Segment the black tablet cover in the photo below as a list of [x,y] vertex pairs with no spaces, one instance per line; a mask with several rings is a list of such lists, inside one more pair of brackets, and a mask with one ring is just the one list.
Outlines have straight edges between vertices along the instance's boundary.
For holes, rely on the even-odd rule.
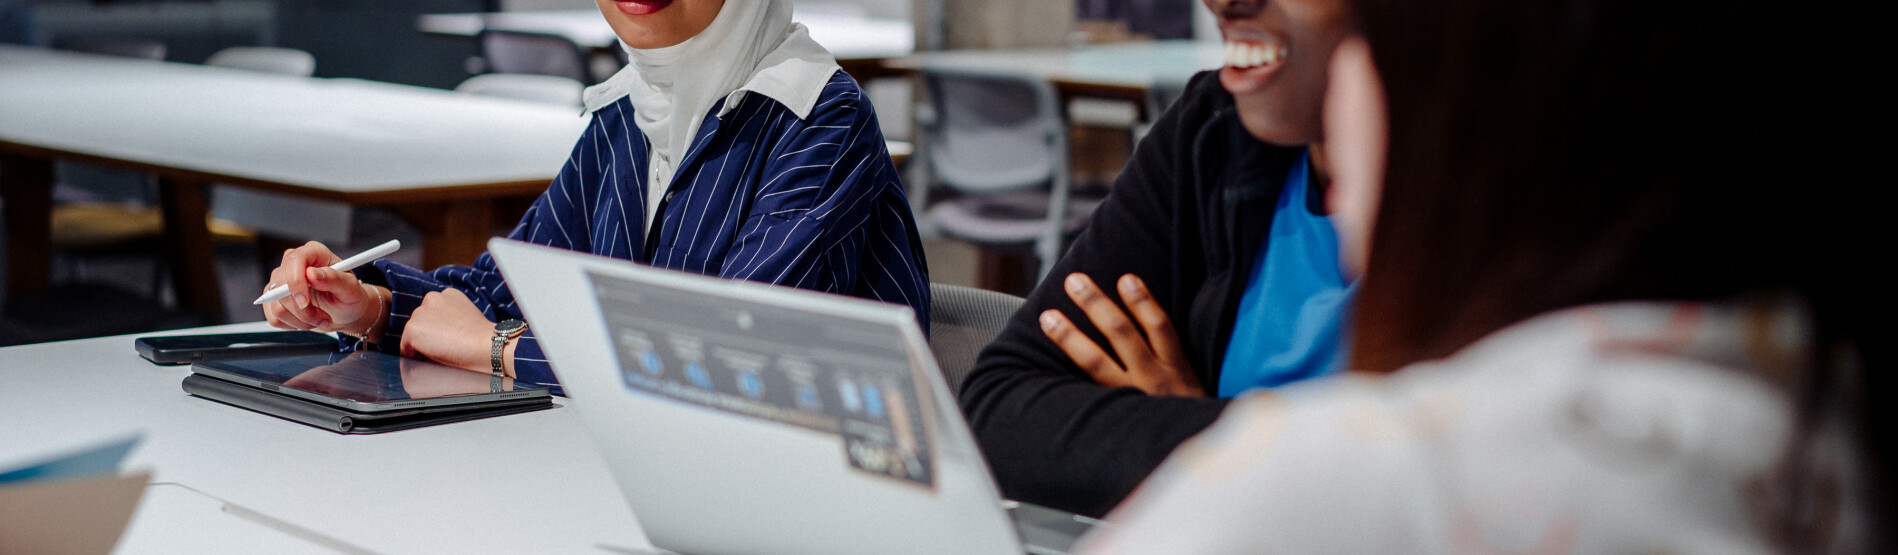
[[192,395],[342,434],[373,434],[547,409],[555,406],[550,397],[499,400],[491,402],[418,408],[410,410],[364,413],[271,392],[198,374],[192,374],[184,379],[182,386],[184,391]]

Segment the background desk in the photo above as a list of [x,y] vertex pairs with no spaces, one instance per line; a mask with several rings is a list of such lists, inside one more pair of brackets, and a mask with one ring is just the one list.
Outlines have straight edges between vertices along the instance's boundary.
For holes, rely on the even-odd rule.
[[[845,70],[861,82],[877,77],[882,73],[881,60],[908,55],[914,51],[915,29],[909,21],[874,18],[826,9],[820,2],[796,11],[793,19],[809,28],[812,39],[829,50]],[[598,10],[433,14],[420,16],[417,21],[418,30],[432,34],[473,37],[485,29],[553,34],[565,37],[584,48],[616,54],[621,43]]]
[[[119,548],[126,552],[319,552],[450,553],[639,552],[652,550],[572,408],[564,408],[370,436],[344,436],[188,396],[179,387],[189,368],[154,366],[135,355],[130,335],[0,349],[0,422],[6,422],[0,463],[24,462],[83,441],[142,429],[145,439],[132,453],[126,469],[150,468],[154,481]],[[267,329],[262,323],[177,332],[183,333],[228,332]]]
[[931,68],[998,73],[1024,74],[1050,81],[1066,97],[1091,97],[1129,100],[1144,105],[1148,90],[1158,84],[1184,83],[1197,72],[1222,67],[1223,61],[1223,44],[1188,40],[1159,41],[1122,43],[1066,48],[963,50],[918,53],[907,57],[889,60],[884,63],[891,70],[913,72]]
[[314,79],[209,67],[0,46],[0,196],[4,196],[9,238],[9,291],[20,292],[43,288],[50,277],[49,224],[52,158],[70,158],[158,174],[171,269],[182,309],[221,316],[222,308],[206,220],[207,202],[203,184],[218,182],[364,206],[387,206],[423,230],[424,264],[472,263],[496,224],[495,204],[540,195],[563,164],[588,121],[575,109],[457,94],[441,90],[364,81]]

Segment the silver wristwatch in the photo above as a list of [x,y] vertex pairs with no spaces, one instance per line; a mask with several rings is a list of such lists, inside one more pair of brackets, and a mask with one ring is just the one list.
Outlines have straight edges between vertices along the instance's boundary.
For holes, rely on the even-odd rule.
[[491,384],[491,390],[500,391],[501,382],[504,377],[504,368],[502,356],[507,341],[519,336],[527,330],[527,323],[517,319],[505,319],[495,324],[491,353],[491,367],[492,371]]

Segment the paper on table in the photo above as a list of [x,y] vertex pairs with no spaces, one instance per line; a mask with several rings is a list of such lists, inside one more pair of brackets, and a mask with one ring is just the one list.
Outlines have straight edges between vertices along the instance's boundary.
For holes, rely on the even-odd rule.
[[0,487],[19,483],[104,476],[115,474],[120,464],[140,439],[140,435],[134,434],[71,453],[57,456],[45,461],[11,470],[0,470]]

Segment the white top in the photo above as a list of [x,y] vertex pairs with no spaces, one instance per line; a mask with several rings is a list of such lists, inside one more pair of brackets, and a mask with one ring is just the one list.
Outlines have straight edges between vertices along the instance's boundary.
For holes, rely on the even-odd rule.
[[345,194],[552,180],[587,123],[579,110],[454,93],[442,90],[349,79],[318,79],[203,66],[0,46],[0,140],[136,163]]
[[[1760,523],[1774,485],[1770,478],[1792,437],[1793,409],[1788,396],[1765,378],[1790,375],[1809,339],[1798,310],[1748,310],[1735,306],[1629,303],[1568,310],[1530,320],[1494,334],[1445,360],[1414,365],[1386,378],[1352,375],[1251,395],[1233,404],[1211,429],[1182,446],[1110,519],[1118,528],[1087,540],[1087,553],[1776,553]],[[1802,478],[1819,488],[1835,479],[1845,496],[1836,522],[1843,545],[1826,551],[1856,552],[1851,539],[1864,537],[1861,491],[1836,437],[1822,436],[1805,456],[1815,471]]]

